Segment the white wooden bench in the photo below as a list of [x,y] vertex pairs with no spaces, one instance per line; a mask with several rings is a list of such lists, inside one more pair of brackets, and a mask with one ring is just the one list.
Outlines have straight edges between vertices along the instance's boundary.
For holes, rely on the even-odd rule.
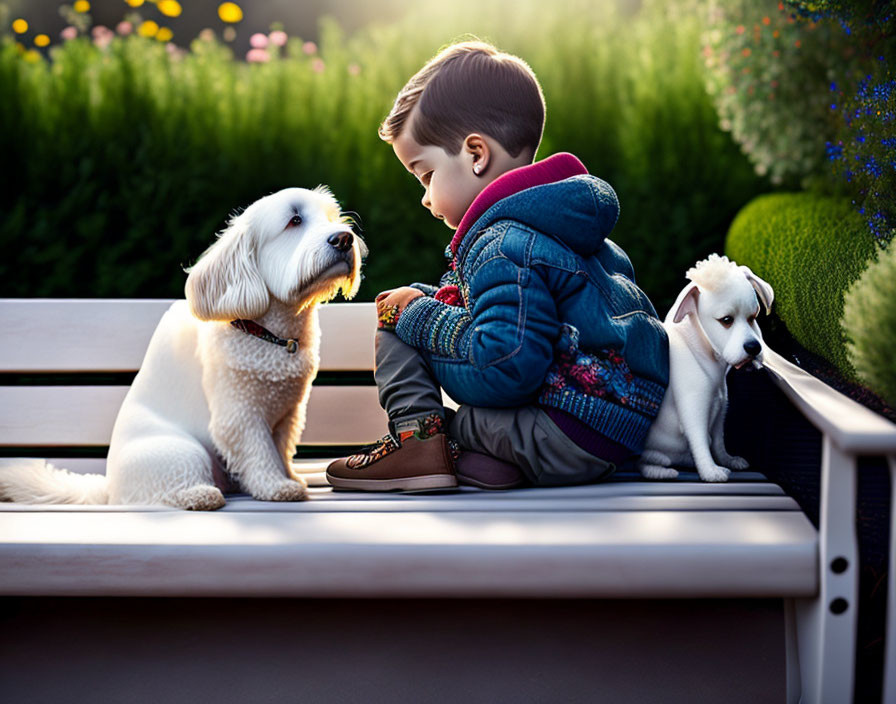
[[[710,599],[730,599],[739,604],[772,599],[783,605],[787,702],[846,702],[852,699],[858,591],[855,521],[856,456],[887,455],[891,471],[896,470],[896,427],[773,354],[767,354],[767,370],[789,399],[824,434],[820,530],[816,530],[793,499],[756,471],[739,473],[727,484],[704,484],[692,472],[673,482],[646,482],[630,476],[593,486],[490,492],[466,489],[456,493],[420,496],[332,492],[321,475],[328,459],[381,436],[387,424],[372,385],[374,314],[373,304],[330,304],[322,308],[321,374],[311,393],[307,425],[295,463],[312,485],[309,501],[290,504],[257,502],[245,496],[230,497],[225,508],[215,513],[192,513],[155,506],[34,506],[0,503],[0,597],[230,597],[432,599],[609,600],[601,603],[675,599],[711,613]],[[58,466],[81,472],[101,472],[114,418],[156,324],[170,300],[24,300],[0,300],[0,446],[5,456],[47,457]],[[896,649],[887,638],[886,702],[896,698]],[[896,580],[890,580],[887,636],[896,633]]]

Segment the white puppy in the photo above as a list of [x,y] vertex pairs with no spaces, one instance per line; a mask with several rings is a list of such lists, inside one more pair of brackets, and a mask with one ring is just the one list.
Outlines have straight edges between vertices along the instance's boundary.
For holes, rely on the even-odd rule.
[[78,475],[37,460],[6,461],[0,468],[0,499],[31,503],[161,503],[186,509],[209,510],[221,507],[226,502],[214,479],[226,476],[258,500],[295,501],[305,497],[305,481],[291,474],[291,459],[304,424],[306,403],[318,367],[319,331],[317,304],[334,297],[340,289],[349,298],[357,292],[365,244],[353,234],[330,191],[322,187],[312,190],[289,188],[258,200],[236,217],[191,270],[186,282],[186,301],[175,302],[163,316],[150,341],[143,363],[120,409],[112,432],[105,475]]
[[669,337],[670,353],[670,381],[657,417],[650,429],[639,464],[642,475],[652,479],[675,478],[678,474],[673,465],[696,466],[701,480],[715,482],[727,481],[731,469],[744,469],[749,465],[745,459],[729,455],[724,445],[723,430],[727,404],[726,375],[732,366],[739,368],[749,363],[760,366],[762,355],[762,335],[756,322],[760,300],[768,312],[774,299],[773,289],[746,266],[738,266],[727,258],[713,254],[688,271],[686,276],[692,282],[682,290],[663,323]]

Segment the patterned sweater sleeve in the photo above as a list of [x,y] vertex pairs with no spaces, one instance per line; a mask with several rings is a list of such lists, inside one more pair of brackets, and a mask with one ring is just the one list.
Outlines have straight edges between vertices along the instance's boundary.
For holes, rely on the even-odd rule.
[[546,284],[535,270],[493,250],[480,256],[483,262],[473,262],[467,307],[452,306],[435,299],[422,297],[413,300],[403,312],[396,327],[397,335],[408,344],[443,358],[467,360],[465,398],[456,398],[460,402],[486,406],[511,406],[531,402],[541,386],[553,359],[553,343],[559,328],[555,304]]

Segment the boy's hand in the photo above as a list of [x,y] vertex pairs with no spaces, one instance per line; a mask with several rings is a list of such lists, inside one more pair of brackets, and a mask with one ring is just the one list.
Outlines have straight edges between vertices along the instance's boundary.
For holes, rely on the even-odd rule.
[[379,293],[375,300],[378,318],[378,329],[394,330],[400,316],[410,301],[425,294],[420,291],[410,287],[402,287]]

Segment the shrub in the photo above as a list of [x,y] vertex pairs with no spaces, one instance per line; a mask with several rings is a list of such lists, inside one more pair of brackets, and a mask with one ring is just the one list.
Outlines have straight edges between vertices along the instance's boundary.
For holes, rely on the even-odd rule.
[[892,68],[896,55],[896,13],[886,0],[786,0],[780,3],[773,0],[712,0],[705,40],[708,88],[714,98],[724,127],[730,131],[761,174],[768,173],[775,184],[800,185],[848,195],[874,235],[883,243],[896,236],[896,78]]
[[441,46],[471,32],[525,58],[539,75],[548,101],[547,128],[538,158],[563,150],[577,153],[594,173],[608,180],[619,194],[623,209],[613,237],[631,255],[640,284],[659,307],[674,300],[683,272],[698,256],[720,248],[730,219],[747,200],[767,187],[720,127],[712,104],[704,90],[699,38],[701,26],[691,4],[646,0],[637,11],[619,9],[616,3],[579,0],[561,4],[461,1],[453,3],[422,3],[400,20],[372,25],[347,38],[333,22],[324,23],[313,55],[297,37],[267,63],[238,62],[218,40],[195,39],[188,52],[167,51],[163,44],[140,36],[116,37],[98,46],[83,37],[52,48],[50,61],[26,62],[10,40],[0,48],[0,107],[0,139],[5,168],[0,173],[0,246],[16,255],[0,264],[0,295],[181,297],[184,276],[180,268],[193,263],[233,209],[283,186],[329,184],[346,209],[357,213],[371,251],[359,299],[371,299],[377,291],[414,280],[436,281],[444,269],[443,250],[451,233],[419,206],[420,188],[377,136],[377,128],[403,83]]
[[845,293],[842,326],[847,339],[847,350],[849,359],[856,371],[858,377],[892,406],[896,406],[896,317],[896,247],[891,244],[865,270]]
[[775,310],[795,339],[807,349],[829,360],[850,378],[856,379],[846,351],[846,342],[840,326],[845,291],[858,277],[875,250],[875,240],[848,200],[807,193],[778,193],[759,197],[746,206],[735,219],[729,231],[725,251],[730,258],[749,267],[758,275],[770,283],[775,291]]
[[830,109],[829,85],[833,82],[843,82],[852,71],[856,52],[851,40],[836,23],[829,21],[798,21],[775,0],[717,0],[711,4],[704,51],[707,68],[707,87],[714,99],[723,126],[729,130],[761,174],[768,173],[773,182],[798,186],[808,177],[824,172],[827,141],[835,139],[837,123]]

